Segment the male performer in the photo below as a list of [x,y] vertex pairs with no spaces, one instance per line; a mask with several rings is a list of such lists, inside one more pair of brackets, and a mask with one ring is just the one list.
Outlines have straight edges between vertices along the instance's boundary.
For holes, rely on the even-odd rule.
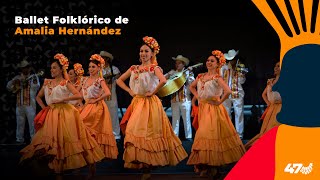
[[[178,91],[171,95],[171,99],[172,119],[172,125],[174,132],[178,137],[179,135],[179,128],[180,116],[182,116],[184,127],[185,134],[185,138],[188,140],[192,140],[191,117],[190,119],[191,111],[191,100],[189,86],[191,82],[195,80],[193,72],[191,70],[193,69],[189,69],[184,72],[184,74],[186,77],[187,81],[185,83]],[[175,62],[175,68],[177,69],[169,71],[169,72],[165,75],[168,80],[171,76],[173,76],[177,73],[184,71],[186,66],[188,66],[189,62],[189,59],[181,55],[176,56],[178,57],[172,57],[172,58]]]
[[244,108],[244,97],[245,93],[241,85],[245,82],[246,78],[245,79],[246,68],[244,68],[244,65],[240,63],[238,56],[239,51],[235,51],[234,49],[227,51],[229,52],[224,54],[224,55],[227,61],[230,61],[228,63],[221,68],[221,73],[222,77],[224,80],[229,86],[232,92],[228,99],[226,99],[223,103],[227,110],[230,117],[231,118],[232,118],[231,113],[231,109],[233,106],[233,110],[235,115],[235,126],[238,134],[241,139],[243,138],[244,126],[244,116],[243,112]]
[[7,83],[7,89],[12,92],[16,94],[16,143],[21,144],[25,143],[24,135],[26,118],[28,119],[29,131],[31,140],[35,132],[34,127],[34,120],[36,113],[36,103],[35,98],[40,85],[39,79],[37,75],[31,75],[32,68],[29,62],[25,59],[19,63],[18,66],[20,69],[21,73],[15,77]]
[[110,90],[111,94],[111,96],[107,97],[105,101],[107,105],[111,116],[112,122],[112,126],[114,135],[117,141],[117,142],[121,139],[119,121],[118,110],[118,106],[116,90],[116,85],[115,81],[121,74],[118,68],[112,65],[112,62],[114,58],[112,54],[106,51],[101,51],[100,54],[104,59],[105,61],[105,67],[103,71],[103,75]]

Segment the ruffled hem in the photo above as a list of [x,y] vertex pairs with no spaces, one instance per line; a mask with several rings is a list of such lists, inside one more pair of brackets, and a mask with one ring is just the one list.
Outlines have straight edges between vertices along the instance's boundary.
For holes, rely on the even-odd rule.
[[174,137],[164,138],[159,138],[147,140],[142,137],[134,137],[133,135],[127,134],[125,140],[125,150],[123,158],[125,162],[125,168],[133,168],[137,169],[142,168],[148,166],[164,166],[168,165],[173,166],[177,165],[177,164],[188,156],[182,145],[179,141],[175,140]]
[[[111,121],[110,116],[106,103],[102,100],[94,104],[86,104],[83,108],[80,116],[81,116],[86,127],[86,128],[89,132],[91,137],[93,137],[96,141],[100,148],[103,152],[106,159],[117,159],[118,154],[118,150],[116,140],[113,134]],[[92,124],[97,124],[93,126],[92,125]]]
[[83,167],[87,165],[87,164],[82,154],[76,154],[71,156],[64,158],[66,159],[58,159],[54,158],[53,160],[48,163],[48,166],[51,170],[52,168],[56,173],[60,173],[66,170],[75,169]]
[[49,168],[54,169],[55,172],[61,172],[64,170],[80,168],[86,166],[87,164],[83,154],[84,150],[81,141],[75,142],[66,142],[64,148],[59,148],[57,143],[52,138],[48,137],[43,137],[40,139],[34,138],[31,144],[26,147],[19,152],[23,155],[20,160],[20,164],[24,161],[33,157],[38,158],[49,156],[53,156],[49,158],[53,160],[48,163]]
[[117,159],[118,154],[118,150],[115,138],[113,134],[112,135],[106,134],[98,134],[97,141],[97,142],[102,150],[104,154],[107,159]]
[[24,148],[19,152],[23,155],[21,158],[20,163],[25,160],[33,157],[38,158],[49,156],[53,156],[48,159],[53,159],[48,163],[49,168],[53,169],[57,172],[62,172],[63,170],[74,169],[80,168],[85,166],[88,164],[93,164],[100,161],[105,157],[103,153],[98,145],[92,137],[87,138],[83,138],[79,141],[75,142],[65,142],[63,148],[58,148],[58,143],[49,137],[43,137],[41,138],[34,138],[31,144]]
[[74,142],[65,142],[63,148],[59,147],[57,142],[52,139],[52,138],[45,136],[41,137],[43,138],[34,138],[31,144],[26,147],[19,152],[24,156],[31,153],[33,155],[35,151],[42,149],[46,150],[45,151],[45,154],[49,155],[53,155],[57,157],[59,159],[63,159],[66,157],[79,153],[83,152],[84,150],[80,141]]
[[260,132],[246,143],[245,145],[245,149],[247,149],[247,150],[253,146],[257,140],[258,140],[267,132],[271,129],[276,126],[278,126],[281,124],[277,121],[276,117],[279,112],[280,112],[282,105],[282,104],[277,103],[279,104],[272,104],[266,109],[261,118],[263,118],[263,123],[261,127]]
[[243,147],[239,146],[224,152],[221,152],[209,150],[205,150],[193,151],[191,154],[187,163],[189,165],[196,165],[203,164],[201,165],[219,166],[236,162],[243,156],[244,152]]
[[241,140],[237,134],[221,139],[198,139],[196,138],[193,144],[192,149],[193,150],[211,150],[221,152],[227,151],[234,148],[236,146],[243,146],[243,144]]
[[95,139],[93,138],[80,120],[79,113],[71,104],[54,104],[50,105],[50,109],[46,115],[46,119],[42,127],[37,132],[33,138],[32,143],[20,151],[22,155],[20,162],[30,158],[44,158],[49,160],[49,168],[53,169],[57,172],[61,172],[68,169],[76,169],[99,161],[103,159],[104,155]]
[[99,146],[99,145],[94,138],[90,136],[90,135],[87,130],[86,133],[86,138],[82,138],[81,140],[84,150],[85,150],[84,155],[85,158],[88,164],[92,164],[96,162],[100,161],[105,158],[105,156],[102,150]]
[[241,141],[237,135],[235,136],[230,136],[232,137],[217,140],[203,139],[195,140],[194,144],[193,145],[191,154],[187,163],[189,165],[194,165],[203,164],[213,166],[218,166],[235,162],[237,161],[244,155],[245,151],[244,147]]

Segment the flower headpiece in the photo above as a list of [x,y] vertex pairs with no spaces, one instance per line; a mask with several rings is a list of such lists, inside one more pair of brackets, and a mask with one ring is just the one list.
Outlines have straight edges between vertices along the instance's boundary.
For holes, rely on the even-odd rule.
[[104,68],[105,64],[105,60],[98,54],[93,54],[90,58],[90,60],[96,60],[100,62],[100,64],[98,66],[100,67],[101,65],[101,68]]
[[82,76],[84,73],[84,69],[83,69],[81,64],[79,63],[77,63],[73,65],[74,67],[75,72],[77,76]]
[[220,67],[224,65],[226,62],[226,60],[223,53],[222,52],[218,50],[214,50],[213,52],[212,50],[212,55],[213,55],[217,58],[218,58],[220,66]]
[[54,60],[55,59],[59,60],[60,65],[64,66],[66,70],[67,68],[68,70],[69,63],[68,58],[63,55],[64,54],[58,53],[54,56]]
[[144,38],[143,36],[143,39],[144,43],[145,43],[151,48],[154,50],[155,54],[158,54],[160,50],[160,47],[157,41],[152,37],[145,36]]

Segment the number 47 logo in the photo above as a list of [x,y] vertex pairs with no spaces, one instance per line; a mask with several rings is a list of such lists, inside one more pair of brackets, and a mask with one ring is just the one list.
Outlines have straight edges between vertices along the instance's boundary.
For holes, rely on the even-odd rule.
[[305,167],[304,168],[303,164],[299,163],[288,163],[284,170],[284,172],[287,172],[292,174],[296,174],[300,172],[301,172],[301,173],[306,175],[311,173],[312,169],[313,163],[310,163],[309,166]]

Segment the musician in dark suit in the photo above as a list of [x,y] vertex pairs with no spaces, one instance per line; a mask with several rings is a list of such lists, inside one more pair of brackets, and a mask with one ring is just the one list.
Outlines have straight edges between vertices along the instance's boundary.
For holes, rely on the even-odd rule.
[[22,72],[11,80],[7,84],[7,89],[11,92],[16,93],[16,143],[21,144],[25,143],[24,134],[26,117],[28,121],[30,137],[31,140],[35,132],[34,127],[34,120],[36,113],[36,103],[35,98],[40,85],[38,76],[35,74],[31,74],[32,67],[28,61],[24,59],[24,60],[19,63],[18,66]]
[[[193,69],[189,69],[185,71],[184,75],[185,75],[187,80],[183,86],[176,92],[171,95],[171,99],[172,119],[172,125],[174,132],[178,137],[179,135],[179,127],[180,117],[182,116],[184,126],[185,136],[186,140],[191,140],[192,138],[191,119],[190,114],[191,116],[191,98],[190,94],[189,85],[195,80],[193,72],[191,70]],[[175,62],[175,68],[177,69],[169,71],[165,76],[168,79],[178,73],[184,71],[186,67],[189,63],[189,59],[181,55],[176,56],[178,57],[172,57],[172,58]]]

